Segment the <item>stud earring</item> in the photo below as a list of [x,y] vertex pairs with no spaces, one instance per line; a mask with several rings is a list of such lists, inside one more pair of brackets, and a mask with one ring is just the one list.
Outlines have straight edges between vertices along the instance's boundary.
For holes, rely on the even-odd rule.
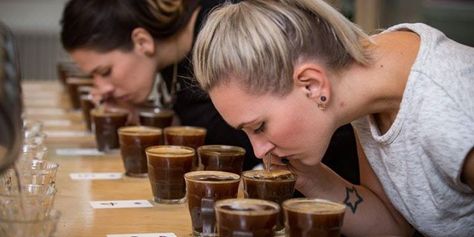
[[324,102],[327,100],[326,96],[321,96],[320,99],[322,103],[318,103],[318,108],[322,110],[324,110],[328,107],[327,106]]

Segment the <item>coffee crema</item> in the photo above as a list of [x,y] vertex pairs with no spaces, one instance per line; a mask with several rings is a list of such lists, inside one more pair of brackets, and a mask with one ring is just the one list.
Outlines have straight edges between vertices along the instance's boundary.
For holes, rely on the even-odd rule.
[[140,126],[129,126],[127,127],[123,127],[119,129],[119,132],[123,134],[124,135],[132,136],[136,135],[145,136],[153,136],[160,135],[162,134],[162,130],[154,127]]
[[216,202],[215,206],[219,236],[226,237],[241,237],[250,236],[273,237],[280,210],[279,204],[273,202],[257,199],[227,199]]
[[146,152],[152,155],[165,155],[168,157],[183,157],[195,154],[194,149],[184,146],[173,146],[167,145],[165,146],[157,146],[151,147],[146,150]]
[[318,199],[296,198],[283,202],[283,207],[285,215],[287,233],[289,237],[307,237],[318,236],[339,237],[343,223],[346,205],[344,205],[326,200]]

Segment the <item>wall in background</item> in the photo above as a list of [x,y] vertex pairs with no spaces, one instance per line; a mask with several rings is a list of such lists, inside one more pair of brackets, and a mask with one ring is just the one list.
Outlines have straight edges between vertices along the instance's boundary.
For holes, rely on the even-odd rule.
[[22,76],[24,80],[53,79],[57,79],[56,70],[56,61],[67,58],[67,54],[62,50],[59,37],[60,27],[59,23],[63,7],[66,0],[0,0],[0,20],[8,26],[13,32],[19,54]]

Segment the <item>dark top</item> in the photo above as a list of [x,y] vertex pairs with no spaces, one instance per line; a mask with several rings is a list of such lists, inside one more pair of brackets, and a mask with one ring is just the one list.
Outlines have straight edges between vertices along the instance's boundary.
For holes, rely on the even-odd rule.
[[[178,63],[178,74],[177,97],[176,102],[173,108],[180,119],[183,125],[195,126],[199,126],[207,128],[206,144],[218,144],[233,145],[243,147],[246,151],[246,158],[244,164],[244,170],[250,169],[260,162],[254,155],[252,147],[247,136],[243,131],[234,129],[226,123],[216,110],[206,92],[203,91],[193,77],[191,59],[191,51],[184,60]],[[325,156],[322,161],[343,177],[349,181],[355,183],[359,183],[357,155],[354,136],[352,128],[349,124],[337,130],[331,141],[331,143]],[[197,17],[194,33],[194,41],[206,17],[212,9],[226,0],[200,0],[201,9]],[[172,65],[160,71],[169,88],[173,77],[173,67]]]

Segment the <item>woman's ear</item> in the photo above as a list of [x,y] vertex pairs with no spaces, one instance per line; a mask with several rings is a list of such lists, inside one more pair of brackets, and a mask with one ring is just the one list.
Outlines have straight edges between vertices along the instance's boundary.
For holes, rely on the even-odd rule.
[[154,55],[156,50],[155,41],[151,34],[146,30],[144,28],[138,27],[133,30],[131,34],[131,38],[134,45],[134,50],[135,50],[148,56],[152,56]]
[[316,63],[303,63],[295,66],[293,75],[294,85],[300,90],[309,98],[315,100],[318,106],[322,106],[325,108],[329,101],[330,97],[330,82],[327,76],[327,73],[324,67]]

